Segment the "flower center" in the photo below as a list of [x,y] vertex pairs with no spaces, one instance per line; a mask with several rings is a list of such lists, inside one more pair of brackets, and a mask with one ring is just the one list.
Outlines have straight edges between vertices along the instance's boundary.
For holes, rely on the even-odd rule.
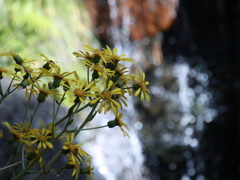
[[142,91],[146,91],[147,89],[147,85],[146,87],[145,81],[141,81],[140,84]]
[[78,149],[73,143],[69,143],[68,147],[71,153],[72,152],[73,154],[77,154],[78,153]]
[[81,97],[85,95],[85,91],[79,88],[78,88],[74,90],[74,94],[78,97]]
[[99,67],[101,66],[95,65],[94,64],[93,70],[97,71],[98,72],[102,72],[100,73],[104,72],[103,68]]
[[39,134],[38,139],[40,142],[46,142],[47,140],[46,136],[40,135]]
[[105,90],[100,94],[102,95],[102,99],[106,100],[111,99],[111,93],[109,91]]

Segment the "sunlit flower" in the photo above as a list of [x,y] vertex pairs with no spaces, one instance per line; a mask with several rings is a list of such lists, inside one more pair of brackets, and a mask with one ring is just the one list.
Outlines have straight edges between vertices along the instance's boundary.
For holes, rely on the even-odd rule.
[[103,59],[105,53],[104,52],[99,50],[100,49],[95,49],[90,45],[84,45],[84,50],[86,51],[73,52],[74,55],[78,58],[83,58],[82,62],[88,67],[94,66],[93,65],[93,64],[97,64],[99,63],[101,59]]
[[34,139],[31,143],[31,144],[35,144],[36,142],[37,146],[37,149],[42,149],[42,148],[46,149],[47,147],[51,149],[53,148],[53,146],[51,142],[49,142],[49,138],[50,139],[53,137],[50,135],[51,133],[52,132],[47,129],[43,128],[43,129],[40,130],[42,131],[37,131],[37,133],[35,134],[30,135],[30,137]]
[[122,118],[123,114],[121,113],[118,115],[116,115],[114,120],[108,122],[108,127],[111,128],[116,127],[114,126],[119,126],[124,135],[125,137],[125,135],[129,137],[130,137],[126,131],[124,129],[125,127],[128,131],[129,130],[128,126],[124,123],[123,124]]
[[87,83],[87,80],[85,78],[81,79],[77,76],[76,75],[76,80],[75,82],[69,81],[69,85],[70,87],[68,91],[66,93],[74,96],[69,100],[72,102],[81,102],[85,103],[86,100],[90,101],[90,99],[86,99],[90,97],[95,97],[96,96],[95,92],[100,90],[98,86],[95,84],[99,81],[93,81],[89,83]]
[[44,83],[43,82],[41,86],[37,81],[33,83],[34,82],[29,81],[30,84],[32,84],[34,88],[31,89],[32,92],[38,95],[38,98],[37,99],[39,103],[43,103],[49,95],[55,98],[56,99],[58,98],[56,97],[60,94],[59,93],[56,89],[49,89],[47,85]]
[[96,96],[99,96],[90,102],[92,104],[94,104],[99,101],[100,106],[99,104],[98,112],[101,113],[103,109],[104,113],[105,113],[111,109],[112,109],[115,114],[117,114],[118,110],[121,106],[113,97],[114,95],[118,95],[122,93],[121,89],[120,88],[116,88],[112,89],[112,86],[115,84],[111,81],[104,80],[104,86],[106,88],[102,91]]
[[[106,67],[112,70],[116,69],[117,66],[120,61],[125,61],[133,63],[134,60],[135,62],[135,60],[128,57],[124,57],[127,55],[123,54],[119,56],[118,54],[117,56],[118,51],[117,48],[115,48],[112,50],[107,46],[106,45],[106,49],[103,49],[105,53],[104,60],[105,58]],[[122,64],[119,65],[123,66]]]
[[51,67],[51,71],[46,70],[48,69],[43,68],[39,68],[42,72],[44,76],[53,77],[53,87],[57,88],[59,87],[62,80],[68,76],[74,73],[72,72],[65,72],[61,73],[61,69],[60,66],[54,65],[52,69]]
[[6,67],[0,67],[0,80],[3,79],[4,76],[7,75],[10,77],[12,77],[14,74],[15,73],[11,70],[6,69]]
[[134,96],[138,96],[140,93],[140,98],[142,102],[146,97],[147,102],[148,101],[150,101],[150,94],[149,96],[150,92],[149,89],[146,87],[150,84],[149,83],[148,81],[145,81],[145,73],[140,71],[140,69],[138,69],[138,76],[134,74],[133,75],[135,81],[137,81],[137,83],[135,84],[133,84],[133,89],[137,91],[135,92]]
[[56,65],[55,64],[52,60],[51,60],[44,54],[39,54],[46,59],[42,60],[46,62],[43,66],[44,69],[49,70]]

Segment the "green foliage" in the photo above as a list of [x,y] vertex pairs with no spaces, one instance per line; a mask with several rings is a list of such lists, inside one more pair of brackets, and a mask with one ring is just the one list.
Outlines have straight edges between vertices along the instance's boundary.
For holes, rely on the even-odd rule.
[[82,1],[72,0],[74,1],[60,0],[30,0],[32,1],[24,0],[4,0],[1,5],[0,18],[0,47],[5,47],[19,53],[24,57],[26,56],[30,58],[35,57],[41,53],[39,52],[44,52],[50,56],[56,57],[61,61],[70,54],[66,54],[66,50],[73,51],[76,47],[80,47],[82,43],[92,43],[96,42],[92,33],[90,19]]

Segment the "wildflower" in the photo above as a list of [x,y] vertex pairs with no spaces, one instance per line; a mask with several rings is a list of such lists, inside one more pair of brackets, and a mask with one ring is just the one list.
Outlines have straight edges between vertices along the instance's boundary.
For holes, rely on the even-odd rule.
[[98,83],[98,81],[93,81],[89,83],[87,83],[87,80],[85,78],[81,79],[79,77],[76,73],[75,76],[76,81],[74,82],[73,83],[70,79],[69,84],[70,88],[69,89],[66,93],[74,96],[69,100],[72,102],[81,102],[86,103],[84,102],[88,99],[85,98],[92,97],[96,97],[95,92],[100,90],[96,83]]
[[[134,59],[128,58],[130,57],[124,57],[127,55],[123,54],[119,56],[117,54],[118,51],[117,48],[114,48],[112,52],[111,49],[107,46],[106,45],[106,49],[103,49],[105,53],[105,55],[103,59],[105,60],[104,62],[106,63],[106,67],[112,70],[115,70],[117,66],[119,61],[125,61],[133,63]],[[123,66],[122,64],[119,65]]]
[[75,180],[77,180],[80,172],[80,164],[79,162],[75,160],[75,158],[68,154],[67,153],[68,159],[68,161],[66,165],[66,168],[71,169],[73,169],[72,176],[75,176]]
[[53,87],[57,88],[59,87],[62,80],[68,76],[74,73],[72,72],[65,72],[61,73],[61,71],[60,66],[54,65],[52,69],[51,70],[53,71],[48,71],[48,70],[44,68],[40,68],[40,69],[45,76],[53,77],[54,81],[53,79]]
[[30,66],[31,65],[22,66],[24,65],[15,64],[13,65],[12,66],[16,69],[14,70],[18,69],[17,73],[18,72],[21,71],[21,76],[20,74],[19,78],[28,79],[30,76],[31,80],[34,80],[38,78],[40,74],[40,71],[39,73],[38,69],[35,68]]
[[3,78],[5,75],[6,74],[11,77],[13,74],[14,74],[12,70],[9,70],[4,67],[0,67],[0,80],[3,79]]
[[42,149],[42,148],[46,149],[48,146],[51,150],[53,147],[53,146],[51,142],[49,142],[49,138],[50,139],[53,137],[50,134],[52,133],[47,129],[44,128],[39,131],[35,131],[38,133],[30,135],[30,137],[34,139],[31,143],[32,144],[37,143],[37,149]]
[[91,167],[91,164],[86,164],[86,163],[82,166],[84,167],[80,167],[80,173],[85,175],[89,175],[88,176],[87,180],[92,180],[93,179],[94,171],[93,173],[94,167]]
[[34,88],[31,89],[32,92],[38,95],[38,98],[37,99],[39,103],[43,103],[49,95],[55,97],[53,98],[58,98],[55,96],[59,95],[58,91],[55,89],[48,90],[50,89],[46,87],[48,86],[44,83],[43,82],[42,87],[37,81],[33,83],[33,82],[30,81],[30,84],[32,84]]
[[110,77],[114,75],[114,71],[110,70],[109,68],[105,68],[105,66],[101,63],[97,64],[95,64],[91,67],[90,68],[92,72],[93,70],[92,78],[93,76],[93,80],[96,79],[97,79],[102,76],[105,78]]
[[129,130],[128,126],[124,123],[123,124],[122,118],[123,114],[121,112],[119,115],[115,116],[115,119],[108,122],[108,127],[111,128],[116,127],[114,126],[119,126],[124,135],[125,137],[125,135],[129,137],[130,137],[126,131],[124,129],[125,127],[128,131]]
[[98,94],[98,97],[91,101],[90,104],[94,104],[99,101],[100,105],[99,104],[98,112],[101,113],[103,109],[105,113],[111,109],[112,109],[115,114],[117,114],[118,110],[121,106],[117,101],[113,99],[113,95],[117,95],[122,93],[120,88],[116,88],[112,89],[112,86],[115,84],[110,80],[107,85],[107,80],[104,80],[104,87],[106,87],[105,89]]
[[69,154],[72,158],[71,158],[74,163],[75,163],[75,161],[79,163],[82,162],[84,156],[90,157],[91,156],[84,151],[78,146],[84,145],[82,144],[74,144],[73,141],[75,137],[75,134],[73,133],[66,133],[65,136],[66,138],[66,142],[64,142],[64,146],[62,148],[63,153],[65,154]]
[[92,46],[88,45],[84,45],[84,47],[85,53],[84,51],[74,52],[72,53],[78,58],[83,58],[83,61],[82,61],[87,67],[91,67],[94,63],[95,64],[99,63],[101,59],[103,59],[104,54],[105,54],[104,52],[97,49],[94,49]]
[[133,75],[135,81],[137,81],[137,83],[133,84],[133,89],[137,91],[135,92],[134,96],[138,96],[140,93],[140,98],[142,102],[146,97],[147,102],[148,101],[150,101],[150,97],[149,95],[150,91],[147,88],[147,87],[149,84],[149,82],[147,81],[145,81],[145,73],[140,71],[140,69],[138,69],[138,76],[134,74]]
[[43,167],[44,163],[44,161],[42,157],[41,151],[37,148],[32,146],[29,146],[23,149],[28,153],[24,156],[30,161],[28,162],[33,163],[35,159],[38,159],[39,164],[41,168]]
[[42,60],[47,62],[43,65],[43,67],[44,69],[49,70],[53,67],[54,67],[55,63],[51,60],[44,54],[39,54],[46,59]]
[[12,138],[9,139],[8,143],[12,144],[13,143],[17,141],[21,142],[19,143],[24,143],[28,145],[30,144],[29,141],[29,137],[27,133],[27,129],[31,128],[28,123],[24,124],[24,123],[21,124],[15,123],[14,122],[15,126],[10,125],[8,122],[2,122],[9,130],[12,134]]

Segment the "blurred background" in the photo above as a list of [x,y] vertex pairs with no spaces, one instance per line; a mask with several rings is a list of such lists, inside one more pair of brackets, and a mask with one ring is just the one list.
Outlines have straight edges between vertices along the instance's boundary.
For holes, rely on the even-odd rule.
[[239,118],[240,88],[240,0],[234,0],[230,1],[226,0],[211,1],[207,0],[67,0],[0,0],[0,49],[7,48],[12,51],[30,59],[41,59],[39,54],[43,53],[59,63],[68,67],[78,67],[72,52],[81,49],[83,44],[89,43],[96,48],[101,48],[107,45],[118,48],[119,52],[136,59],[138,67],[144,70],[150,83],[151,97],[151,103],[141,103],[134,99],[125,111],[126,121],[130,128],[130,139],[124,138],[121,133],[105,129],[85,134],[87,152],[92,155],[96,171],[96,180],[119,180],[222,180],[240,180],[240,158],[239,154],[240,128]]

